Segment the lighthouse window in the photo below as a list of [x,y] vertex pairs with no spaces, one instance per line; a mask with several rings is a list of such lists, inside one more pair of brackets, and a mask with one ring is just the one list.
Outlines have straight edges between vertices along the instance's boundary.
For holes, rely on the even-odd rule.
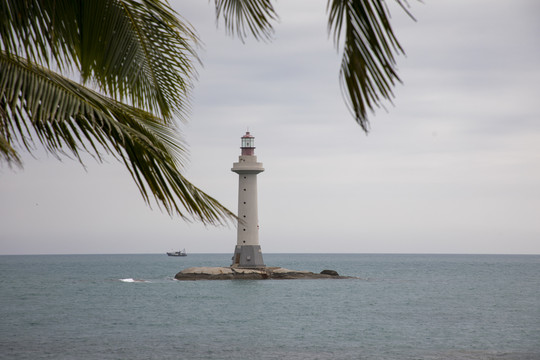
[[243,202],[243,204],[246,204],[246,202]]
[[244,218],[246,218],[246,215],[243,215]]
[[246,179],[248,177],[245,176],[242,178]]
[[245,187],[243,190],[244,191],[246,191]]
[[246,231],[245,227],[243,230],[244,231]]

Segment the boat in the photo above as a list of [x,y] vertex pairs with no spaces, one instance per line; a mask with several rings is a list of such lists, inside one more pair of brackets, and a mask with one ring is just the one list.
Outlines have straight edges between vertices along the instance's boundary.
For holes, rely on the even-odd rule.
[[184,248],[183,250],[171,252],[169,252],[165,253],[169,256],[179,257],[184,256],[188,256]]

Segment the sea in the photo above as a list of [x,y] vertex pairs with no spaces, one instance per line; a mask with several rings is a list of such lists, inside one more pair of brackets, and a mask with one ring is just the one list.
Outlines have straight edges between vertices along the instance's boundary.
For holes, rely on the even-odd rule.
[[173,276],[181,270],[193,266],[229,266],[232,254],[190,254],[186,257],[169,257],[164,254],[133,254],[129,255],[66,255],[0,256],[0,359],[391,359],[513,359],[540,359],[540,255],[420,255],[386,254],[263,254],[266,265],[317,272],[328,268],[357,279],[176,281]]

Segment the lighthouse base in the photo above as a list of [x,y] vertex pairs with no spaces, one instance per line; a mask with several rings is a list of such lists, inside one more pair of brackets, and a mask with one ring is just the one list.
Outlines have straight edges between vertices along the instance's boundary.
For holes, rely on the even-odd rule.
[[235,248],[235,252],[232,259],[233,261],[231,267],[247,268],[263,268],[266,266],[263,260],[262,253],[260,245],[237,245]]

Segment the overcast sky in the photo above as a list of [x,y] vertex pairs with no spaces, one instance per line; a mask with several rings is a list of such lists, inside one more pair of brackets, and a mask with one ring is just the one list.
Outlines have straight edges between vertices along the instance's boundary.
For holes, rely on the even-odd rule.
[[[263,252],[380,253],[507,253],[540,254],[540,21],[540,3],[536,0],[446,0],[409,2],[417,23],[391,5],[394,29],[407,54],[398,58],[399,73],[404,83],[395,88],[395,101],[371,116],[371,131],[366,137],[349,113],[341,96],[338,79],[340,57],[327,33],[326,0],[288,0],[275,3],[280,19],[272,43],[245,42],[226,36],[223,26],[216,27],[212,2],[196,0],[172,1],[172,7],[194,25],[205,45],[189,123],[182,128],[191,152],[187,178],[236,212],[238,175],[229,171],[239,154],[240,138],[248,128],[255,137],[257,156],[267,170],[258,176],[260,240]],[[159,253],[184,247],[189,252],[232,253],[237,240],[234,226],[217,228],[182,221],[145,204],[127,170],[112,158],[102,165],[89,158],[84,169],[78,162],[67,159],[60,162],[38,150],[36,159],[25,155],[23,171],[0,166],[0,254],[129,253]]]

